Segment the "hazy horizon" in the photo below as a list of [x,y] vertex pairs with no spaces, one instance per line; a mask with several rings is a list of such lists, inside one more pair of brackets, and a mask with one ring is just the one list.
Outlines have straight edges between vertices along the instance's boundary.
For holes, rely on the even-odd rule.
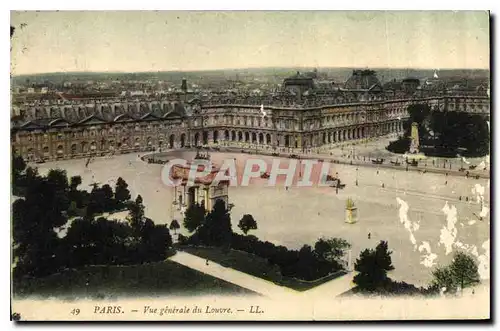
[[11,75],[16,76],[41,74],[90,73],[120,73],[190,72],[293,68],[386,69],[431,70],[489,70],[489,14],[485,11],[278,11],[252,11],[248,12],[222,11],[203,12],[197,11],[155,11],[19,12],[11,11],[11,23],[16,29],[11,41]]
[[176,73],[188,73],[226,71],[262,70],[269,69],[279,69],[283,70],[290,69],[310,69],[317,68],[318,70],[325,69],[360,70],[366,69],[373,70],[397,70],[432,71],[436,70],[437,72],[442,71],[455,71],[459,70],[472,71],[489,71],[489,68],[447,68],[441,69],[418,67],[408,68],[410,67],[314,67],[302,66],[304,67],[295,66],[293,67],[258,67],[224,68],[205,69],[195,70],[197,69],[189,70],[171,70],[149,71],[59,71],[32,73],[25,73],[16,75],[12,75],[12,77],[17,77],[34,75],[79,74],[131,74]]

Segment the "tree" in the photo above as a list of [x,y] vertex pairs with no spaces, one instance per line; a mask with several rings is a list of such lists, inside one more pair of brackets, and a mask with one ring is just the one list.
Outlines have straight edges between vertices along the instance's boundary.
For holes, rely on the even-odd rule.
[[430,286],[438,290],[444,287],[447,293],[455,293],[459,288],[463,290],[464,288],[472,286],[479,283],[480,279],[478,271],[478,267],[473,257],[463,252],[457,252],[455,255],[451,263],[448,267],[440,267],[433,271],[433,280]]
[[144,224],[145,219],[144,218],[144,212],[145,206],[142,204],[143,200],[141,196],[142,195],[138,195],[135,201],[132,201],[128,203],[129,214],[127,218],[136,235],[140,235],[139,234]]
[[146,219],[143,226],[142,231],[142,238],[140,250],[141,250],[144,256],[139,256],[139,261],[143,262],[148,261],[156,261],[165,259],[167,256],[167,249],[172,246],[172,241],[170,233],[168,227],[165,225],[155,225],[153,221],[149,219]]
[[174,234],[176,234],[176,232],[180,227],[180,226],[177,220],[173,219],[171,223],[169,229],[174,231]]
[[130,192],[128,189],[128,185],[120,176],[117,180],[115,187],[115,199],[118,205],[122,205],[126,202],[131,198]]
[[433,280],[430,287],[434,289],[435,292],[440,292],[444,287],[445,293],[451,293],[456,291],[456,287],[454,285],[454,281],[453,276],[451,270],[447,267],[438,267],[432,272]]
[[86,215],[89,217],[93,217],[94,215],[102,213],[104,209],[103,207],[104,199],[103,191],[99,188],[97,184],[94,184],[92,190],[91,190],[88,202],[86,211]]
[[101,188],[103,199],[103,203],[102,203],[104,211],[111,211],[115,207],[113,198],[114,194],[112,189],[110,185],[106,184],[101,187]]
[[21,156],[17,155],[12,152],[12,160],[11,158],[12,165],[11,163],[12,171],[12,182],[13,186],[17,186],[20,182],[20,178],[22,173],[24,172],[26,168],[26,164],[24,160]]
[[82,184],[82,180],[81,176],[77,175],[78,176],[72,176],[70,179],[70,190],[74,191],[76,190],[78,186]]
[[386,241],[381,241],[377,246],[375,250],[371,249],[366,249],[361,252],[359,259],[356,260],[355,269],[358,273],[354,278],[354,283],[363,291],[372,292],[384,286],[388,282],[387,272],[393,269],[391,256],[392,252],[388,250],[388,245]]
[[257,229],[257,224],[252,215],[248,214],[245,214],[241,219],[239,222],[238,227],[242,230],[245,235],[247,234],[249,230],[253,230]]
[[200,228],[199,234],[201,238],[206,244],[218,246],[230,245],[233,232],[232,232],[230,215],[223,200],[217,200],[212,210],[206,215],[204,224]]
[[341,238],[336,238],[326,239],[320,238],[315,244],[314,248],[314,252],[318,258],[327,261],[331,263],[338,263],[340,266],[342,263],[342,259],[345,255],[346,251],[352,246],[347,241]]
[[472,257],[468,255],[463,252],[456,253],[452,262],[450,266],[450,269],[456,284],[458,284],[462,290],[467,287],[478,284],[480,281],[478,270],[478,266]]
[[418,130],[423,152],[427,155],[453,157],[459,152],[464,156],[474,157],[486,155],[489,151],[490,137],[488,126],[484,118],[478,114],[470,114],[465,112],[449,111],[444,112],[436,111],[432,111],[428,105],[422,104],[415,104],[408,107],[409,119],[404,124],[405,133],[404,137],[390,143],[387,149],[397,153],[403,153],[408,151],[410,140],[411,124],[414,122],[418,123]]
[[187,209],[185,213],[185,219],[184,217],[183,225],[189,232],[193,232],[200,226],[204,223],[206,211],[204,206],[200,204],[196,203],[187,208]]
[[310,280],[314,280],[315,272],[318,268],[318,264],[313,253],[311,246],[305,245],[298,251],[298,260],[294,268],[294,272],[295,276],[301,279]]
[[12,154],[12,171],[16,173],[20,173],[24,171],[26,168],[26,163],[23,158],[19,155],[14,154],[14,151]]
[[54,272],[60,267],[59,262],[60,256],[59,241],[54,229],[67,223],[67,216],[66,212],[70,204],[68,197],[68,182],[65,172],[60,170],[51,170],[46,177],[39,176],[36,171],[28,168],[26,172],[28,179],[24,198],[16,200],[13,204],[12,212],[13,226],[13,236],[15,248],[14,255],[17,259],[15,277],[25,275],[37,276],[46,275]]
[[57,169],[51,169],[48,173],[46,178],[48,182],[54,189],[62,191],[68,191],[69,189],[69,185],[67,175],[65,170]]

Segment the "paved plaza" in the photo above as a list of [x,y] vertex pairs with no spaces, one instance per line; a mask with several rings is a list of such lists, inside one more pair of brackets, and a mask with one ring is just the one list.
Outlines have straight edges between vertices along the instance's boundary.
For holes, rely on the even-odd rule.
[[[428,252],[417,249],[426,241],[435,256],[433,263],[448,264],[452,257],[440,243],[441,229],[448,227],[447,231],[453,233],[449,219],[442,208],[456,206],[456,242],[476,248],[479,255],[486,254],[481,245],[490,238],[489,227],[490,215],[479,218],[482,209],[474,190],[480,185],[484,190],[484,206],[490,206],[489,179],[476,179],[438,174],[370,167],[333,164],[330,173],[337,173],[346,187],[338,191],[330,187],[291,187],[287,190],[281,180],[276,187],[267,187],[267,180],[259,178],[251,181],[250,187],[229,187],[229,201],[234,204],[231,214],[234,231],[239,231],[237,224],[243,214],[252,214],[258,223],[258,229],[251,232],[262,240],[296,249],[305,244],[313,245],[319,237],[339,237],[348,240],[352,245],[353,261],[363,249],[375,246],[381,240],[387,240],[393,253],[392,257],[395,269],[391,274],[391,278],[425,286],[431,278],[431,269],[421,263]],[[177,207],[172,205],[174,191],[161,182],[162,165],[148,164],[142,161],[136,153],[94,159],[86,169],[84,159],[63,161],[37,165],[42,174],[51,168],[61,168],[67,170],[69,176],[82,175],[82,186],[90,190],[91,182],[113,185],[118,177],[125,178],[134,199],[138,193],[143,196],[147,215],[157,223],[169,223],[173,217],[181,220]],[[242,170],[245,159],[257,157],[249,154],[211,153],[212,161],[217,164],[226,158],[236,158],[238,171]],[[345,224],[345,204],[348,197],[352,198],[358,210],[359,220],[356,224]],[[404,225],[404,215],[408,215],[406,222],[419,223],[418,229],[412,228],[416,246],[410,240],[410,232]],[[193,152],[175,152],[177,156],[183,156],[188,159],[193,157]],[[258,156],[271,164],[272,157]],[[404,209],[404,204],[408,205],[408,213]],[[185,229],[181,229],[181,233],[186,234]],[[283,159],[283,165],[289,160]]]

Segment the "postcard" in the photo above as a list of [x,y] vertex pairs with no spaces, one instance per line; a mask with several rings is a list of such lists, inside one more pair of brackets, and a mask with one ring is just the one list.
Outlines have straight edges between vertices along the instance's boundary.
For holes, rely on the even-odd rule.
[[484,11],[15,11],[11,12],[11,290],[11,320],[20,321],[354,321],[490,319],[490,48],[490,13]]

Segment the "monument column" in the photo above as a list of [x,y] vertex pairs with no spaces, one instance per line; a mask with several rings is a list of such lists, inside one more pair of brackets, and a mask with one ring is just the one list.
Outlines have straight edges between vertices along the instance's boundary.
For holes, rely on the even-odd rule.
[[415,154],[419,153],[419,138],[418,127],[418,123],[414,122],[412,123],[411,132],[411,136],[410,153]]

